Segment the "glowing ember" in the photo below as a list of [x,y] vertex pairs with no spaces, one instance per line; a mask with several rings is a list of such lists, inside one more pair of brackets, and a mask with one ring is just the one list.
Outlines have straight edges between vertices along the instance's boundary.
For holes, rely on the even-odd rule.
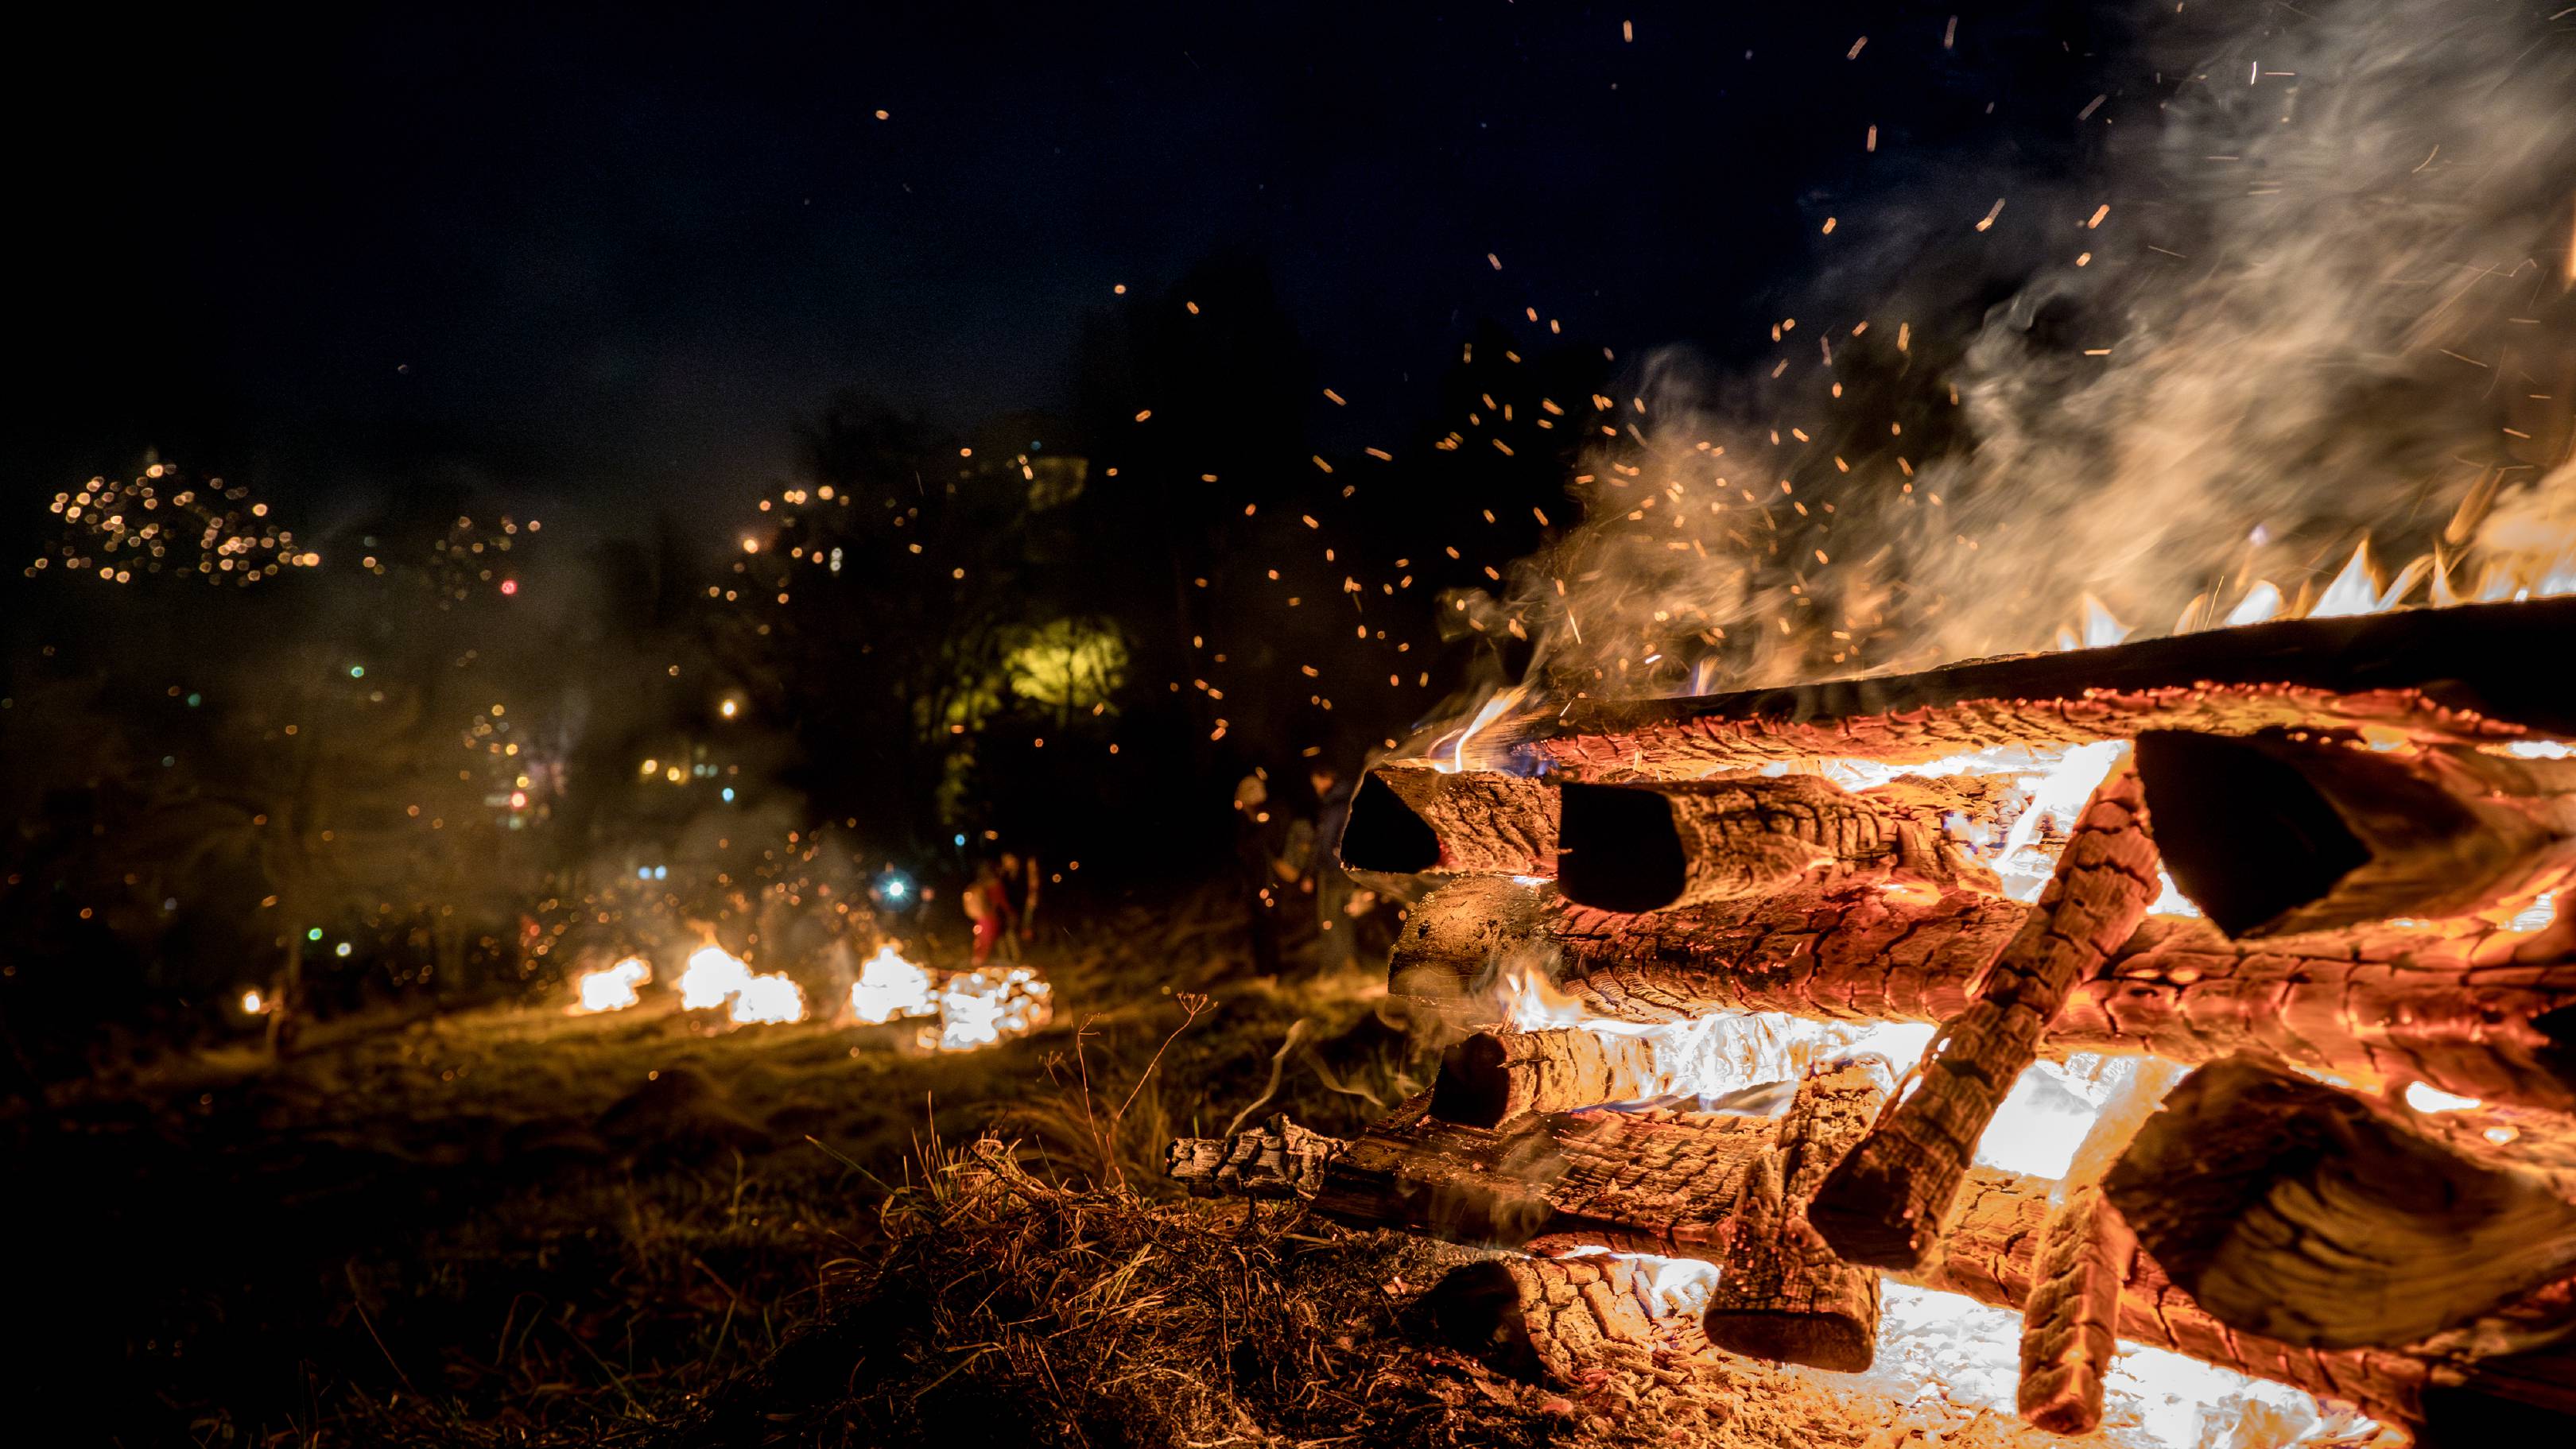
[[940,1025],[921,1027],[920,1044],[940,1050],[967,1050],[1028,1034],[1046,1025],[1052,1018],[1051,986],[1028,967],[989,967],[951,975],[941,986],[939,996]]
[[[1600,1036],[1643,1039],[1652,1054],[1656,1075],[1654,1097],[1697,1097],[1705,1109],[1759,1110],[1765,1105],[1786,1105],[1790,1084],[1819,1064],[1845,1058],[1880,1058],[1888,1086],[1920,1059],[1938,1029],[1931,1023],[1826,1021],[1785,1013],[1712,1012],[1683,1022],[1644,1024],[1592,1019],[1581,1002],[1556,990],[1541,973],[1525,967],[1505,975],[1505,1019],[1518,1031],[1575,1026]],[[1976,1164],[2051,1179],[2062,1177],[2107,1096],[2136,1072],[2139,1058],[2083,1054],[2030,1066],[2017,1081],[1978,1145]]]
[[747,963],[711,943],[691,953],[677,983],[682,993],[682,1007],[692,1010],[710,1009],[724,1005],[729,998],[744,990],[753,978]]
[[2508,923],[2509,928],[2516,931],[2537,932],[2551,925],[2556,918],[2555,892],[2535,896],[2529,905],[2512,917]]
[[[1698,1095],[1705,1105],[1743,1111],[1787,1103],[1789,1083],[1819,1062],[1872,1053],[1888,1060],[1892,1077],[1918,1060],[1938,1028],[1928,1024],[1821,1021],[1782,1013],[1715,1013],[1684,1022],[1650,1025],[1590,1019],[1581,1002],[1556,990],[1544,971],[1522,961],[1501,975],[1504,1017],[1517,1030],[1569,1027],[1649,1041],[1664,1095]],[[2356,1413],[2328,1408],[2300,1390],[2136,1344],[2123,1344],[2107,1377],[2103,1443],[2137,1449],[2225,1449],[2238,1443],[2395,1443],[2395,1433]],[[1884,1281],[1878,1355],[1869,1372],[1858,1377],[1791,1369],[1841,1393],[1857,1388],[1894,1395],[1910,1415],[2014,1423],[2021,1315],[1958,1296]],[[1978,1165],[2053,1180],[2063,1179],[2102,1108],[2143,1065],[2141,1058],[2078,1054],[2061,1063],[2039,1062],[2023,1073],[1978,1144]],[[1703,1309],[1719,1270],[1697,1259],[1658,1260],[1654,1282],[1672,1312]],[[2474,1103],[2418,1087],[2407,1098],[2418,1111],[2457,1110]],[[2260,1425],[2259,1439],[2239,1434],[2243,1425]]]
[[901,1017],[932,1016],[940,1009],[929,972],[901,956],[893,943],[887,943],[862,965],[859,979],[851,988],[850,1005],[858,1021],[865,1024],[883,1024]]
[[[2396,1441],[2390,1431],[2355,1413],[2329,1409],[2301,1390],[2225,1370],[2157,1349],[2123,1343],[2105,1377],[2105,1414],[2099,1442],[2140,1449],[2226,1449],[2249,1442],[2278,1446],[2329,1441],[2357,1445]],[[1881,1391],[1906,1404],[1909,1414],[1928,1411],[1953,1419],[2014,1421],[2021,1315],[1948,1293],[1887,1281],[1882,1283],[1880,1334],[1876,1357],[1867,1373],[1851,1377],[1798,1368],[1789,1371],[1835,1391]]]
[[733,996],[729,1016],[735,1024],[784,1024],[802,1021],[808,1013],[803,991],[791,977],[775,973],[749,976]]
[[[2034,904],[2053,873],[2057,854],[2089,795],[2132,748],[2129,742],[2114,740],[2050,749],[2017,746],[1995,747],[1916,764],[1900,765],[1862,759],[1838,758],[1815,761],[1817,774],[1849,790],[1873,789],[1900,777],[2008,776],[2019,793],[2019,802],[1996,818],[2005,827],[2001,841],[1994,840],[1986,822],[1962,823],[1959,833],[1965,846],[1996,869],[2006,897]],[[2161,890],[2149,908],[2151,913],[2197,917],[2203,914],[2178,888],[2160,863],[2157,868]],[[1788,773],[1782,764],[1764,771],[1773,775]]]
[[[1941,1421],[1931,1443],[1983,1420],[2005,1431],[2000,1442],[2021,1442],[2015,1407],[2022,1316],[1955,1294],[1882,1280],[1878,1347],[1870,1368],[1856,1376],[1792,1367],[1783,1371],[1833,1393],[1883,1394],[1897,1401],[1901,1420],[1910,1427],[1926,1417]],[[2402,1442],[2393,1432],[2357,1412],[2328,1408],[2305,1391],[2205,1364],[2164,1350],[2123,1342],[2105,1375],[2105,1416],[2098,1442],[2119,1449],[2235,1449],[2242,1444],[2386,1446]],[[1685,1318],[1704,1312],[1721,1273],[1703,1260],[1614,1253],[1597,1247],[1575,1250],[1569,1257],[1616,1257],[1647,1267],[1659,1312]]]
[[241,1008],[245,1013],[253,1015],[261,1014],[266,1008],[266,1004],[260,992],[254,989],[245,991],[240,1000]]
[[621,1010],[635,1006],[641,1000],[636,988],[651,979],[651,964],[639,957],[628,957],[607,968],[586,972],[576,978],[577,1004],[570,1009],[577,1015]]
[[2420,1082],[2408,1083],[2403,1095],[2408,1106],[2418,1112],[2428,1114],[2475,1109],[2483,1105],[2480,1099],[2444,1092]]

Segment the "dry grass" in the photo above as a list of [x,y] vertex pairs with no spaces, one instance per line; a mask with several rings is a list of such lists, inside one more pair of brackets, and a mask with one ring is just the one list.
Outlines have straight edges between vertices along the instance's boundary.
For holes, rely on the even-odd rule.
[[[0,1114],[0,1149],[41,1193],[24,1202],[24,1237],[82,1274],[27,1368],[32,1382],[108,1386],[66,1402],[108,1442],[296,1445],[614,1443],[660,1435],[884,1276],[888,1200],[924,1183],[918,1138],[967,1136],[1006,1118],[1040,1179],[1156,1190],[1163,1138],[1214,1129],[1264,1089],[1278,1045],[1306,1020],[1279,1104],[1333,1131],[1354,1129],[1374,1108],[1323,1083],[1371,1082],[1382,1100],[1404,1088],[1405,1042],[1374,1019],[1360,979],[1280,985],[1241,978],[1217,908],[1113,917],[1040,953],[1064,1014],[1040,1037],[970,1054],[920,1055],[895,1032],[808,1026],[729,1030],[661,1008],[574,1019],[548,1003],[316,1034],[308,1051],[280,1065],[247,1048],[203,1053],[62,1092],[43,1113]],[[616,1107],[658,1079],[705,1088]],[[1207,994],[1194,1019],[1173,993]]]
[[1031,1175],[999,1140],[984,1138],[936,1165],[886,1202],[887,1243],[851,1303],[764,1368],[721,1393],[694,1423],[658,1442],[675,1449],[729,1446],[1031,1443],[1087,1446],[1543,1443],[1565,1422],[1537,1391],[1502,1384],[1454,1355],[1418,1352],[1406,1310],[1418,1291],[1466,1254],[1395,1234],[1350,1234],[1288,1212],[1149,1200],[1117,1187],[1063,1187]]

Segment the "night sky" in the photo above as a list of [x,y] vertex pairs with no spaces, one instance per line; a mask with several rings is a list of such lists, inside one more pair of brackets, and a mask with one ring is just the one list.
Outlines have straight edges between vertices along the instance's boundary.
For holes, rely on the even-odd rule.
[[1758,352],[1761,328],[1801,286],[1902,269],[1902,231],[1819,237],[1817,219],[1873,194],[1941,195],[1940,178],[2063,171],[2122,111],[2076,112],[2137,78],[2100,8],[2027,6],[1966,21],[1949,49],[1940,7],[1548,6],[1486,2],[1439,6],[548,7],[545,14],[370,8],[265,16],[198,13],[149,26],[104,17],[45,57],[18,104],[37,203],[21,214],[21,299],[36,376],[7,424],[15,488],[37,495],[134,465],[147,447],[299,501],[438,478],[611,525],[634,508],[734,507],[793,467],[793,425],[848,386],[954,425],[1061,402],[1084,314],[1153,297],[1212,254],[1249,254],[1267,268],[1320,373],[1350,399],[1351,443],[1428,420],[1434,379],[1479,321],[1561,318],[1567,334],[1623,351],[1689,342],[1722,366]]

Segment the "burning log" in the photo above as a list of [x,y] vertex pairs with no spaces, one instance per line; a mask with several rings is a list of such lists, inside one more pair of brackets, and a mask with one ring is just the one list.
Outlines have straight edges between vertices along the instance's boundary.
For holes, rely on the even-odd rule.
[[2043,1231],[2024,1308],[2017,1408],[2026,1421],[2055,1433],[2084,1434],[2099,1426],[2103,1407],[2103,1376],[2115,1352],[2123,1281],[2136,1251],[2136,1239],[2100,1187],[2100,1179],[2182,1074],[2183,1068],[2151,1058],[2140,1061],[2131,1076],[2105,1103],[2079,1148]]
[[1430,1114],[1445,1121],[1490,1129],[1531,1112],[1552,1113],[1609,1103],[1641,1101],[1666,1091],[1651,1042],[1638,1035],[1607,1035],[1569,1028],[1537,1032],[1477,1033],[1446,1050],[1431,1098]]
[[2187,729],[2233,735],[2280,727],[2380,724],[2428,740],[2475,743],[2515,737],[2526,729],[2551,738],[2576,737],[2576,703],[2561,674],[2533,664],[2557,656],[2576,633],[2576,599],[2550,599],[2260,624],[2079,651],[1966,662],[1909,675],[1823,681],[1780,688],[1684,699],[1575,702],[1539,747],[1571,779],[1683,778],[1817,757],[1858,757],[1891,762],[1925,761],[2000,746],[2047,746],[2131,737],[2146,729]]
[[1835,1020],[1941,1020],[1966,1006],[1968,985],[1993,959],[2029,915],[2029,907],[1997,897],[1864,887],[1641,915],[1618,915],[1567,904],[1555,892],[1502,879],[1453,882],[1418,903],[1408,915],[1391,959],[1390,991],[1463,1016],[1490,1015],[1497,964],[1520,965],[1519,948],[1555,948],[1553,984],[1594,1016],[1637,1023],[1679,1022],[1715,1010],[1788,1011]]
[[1541,1251],[1599,1247],[1669,1256],[1706,1256],[1716,1251],[1750,1163],[1775,1142],[1775,1118],[1667,1111],[1589,1111],[1523,1118],[1499,1132],[1445,1122],[1429,1114],[1429,1093],[1413,1099],[1330,1158],[1314,1200],[1315,1210],[1356,1226],[1405,1228],[1464,1243]]
[[[1439,1122],[1418,1097],[1329,1160],[1314,1209],[1353,1227],[1406,1229],[1473,1246],[1552,1251],[1604,1246],[1668,1256],[1711,1256],[1723,1242],[1752,1164],[1777,1142],[1775,1119],[1684,1114],[1588,1112],[1523,1119],[1514,1132],[1496,1133]],[[2425,1390],[2439,1372],[2517,1401],[2548,1402],[2533,1386],[2452,1362],[2431,1347],[2326,1351],[2236,1330],[2211,1317],[2143,1251],[2108,1252],[2119,1271],[2117,1339],[2156,1347],[2358,1405],[2383,1419],[2421,1422]],[[2038,1260],[2052,1214],[2050,1182],[1979,1168],[1970,1171],[1936,1264],[1909,1280],[1995,1306],[2022,1309],[2045,1274]],[[2529,1319],[2507,1333],[2525,1342],[2576,1314],[2576,1276],[2541,1289],[2498,1320]]]
[[2135,1254],[2135,1240],[2098,1185],[2075,1188],[2047,1219],[2034,1260],[2030,1293],[2024,1305],[2017,1407],[2022,1418],[2040,1428],[2063,1434],[2085,1434],[2099,1426],[2103,1407],[2103,1376],[2115,1351],[2124,1270]]
[[1347,869],[1373,879],[1438,874],[1553,875],[1558,831],[1558,795],[1553,787],[1538,780],[1497,772],[1451,772],[1425,766],[1391,765],[1369,771],[1356,791],[1338,851]]
[[2451,746],[2381,754],[2350,740],[2292,736],[2270,730],[2238,738],[2155,729],[2139,735],[2135,757],[2157,824],[2157,844],[2178,885],[2232,938],[2265,937],[2398,918],[2451,916],[2548,890],[2576,867],[2576,762],[2506,758]]
[[[2319,1350],[2233,1329],[2219,1322],[2170,1279],[2147,1251],[2111,1255],[2120,1277],[2116,1338],[2162,1349],[2357,1405],[2374,1416],[2411,1423],[2423,1421],[2425,1390],[2447,1366],[2432,1351]],[[2040,1258],[2051,1212],[2049,1183],[1978,1168],[1970,1173],[1936,1265],[1913,1281],[2001,1307],[2026,1305],[2043,1276]]]
[[1705,1330],[1710,1342],[1741,1355],[1844,1372],[1864,1371],[1875,1355],[1879,1307],[1878,1275],[1838,1258],[1808,1220],[1807,1202],[1832,1167],[1866,1132],[1886,1099],[1878,1080],[1860,1066],[1844,1066],[1804,1079],[1773,1147],[1756,1159],[1737,1200],[1716,1286],[1705,1311]]
[[1696,1314],[1686,1310],[1694,1294],[1670,1292],[1657,1283],[1658,1270],[1671,1271],[1670,1266],[1623,1256],[1595,1254],[1557,1259],[1489,1259],[1455,1268],[1425,1296],[1425,1305],[1438,1332],[1453,1345],[1518,1378],[1566,1389],[1583,1381],[1587,1372],[1629,1356],[1643,1356],[1651,1362],[1702,1356],[1711,1348]]
[[[2231,942],[2208,922],[2158,916],[2145,920],[2094,978],[2076,986],[2044,1037],[2047,1051],[2151,1054],[2189,1065],[2252,1049],[2368,1087],[2409,1080],[2494,1103],[2576,1112],[2576,912],[2536,935],[2474,922],[2434,929],[2390,925],[2256,942]],[[2034,914],[2029,906],[1996,897],[1866,888],[1630,917],[1571,907],[1547,890],[1499,880],[1458,881],[1419,902],[1408,917],[1390,967],[1391,991],[1461,1018],[1491,1020],[1496,962],[1525,963],[1553,947],[1552,985],[1595,1016],[1640,1023],[1683,1021],[1712,1011],[1779,1012],[1840,1021],[1945,1021],[1968,1006],[1970,985]]]
[[1220,1139],[1177,1139],[1166,1151],[1166,1173],[1196,1196],[1232,1195],[1253,1198],[1312,1198],[1320,1186],[1325,1162],[1346,1144],[1297,1125],[1281,1113],[1264,1125]]
[[2095,790],[2039,904],[1980,985],[1976,1001],[1945,1024],[1924,1065],[1922,1083],[1839,1162],[1816,1193],[1810,1211],[1816,1227],[1845,1259],[1909,1271],[1923,1264],[1986,1126],[2020,1074],[2036,1060],[2042,1036],[2074,985],[2093,974],[2135,928],[2159,889],[2137,776],[2121,767]]
[[1958,818],[1971,805],[1965,795],[1933,781],[1908,779],[1873,791],[1852,794],[1819,777],[1793,775],[1642,786],[1565,784],[1555,872],[1568,900],[1606,910],[1636,913],[1775,893],[1819,869],[1928,883],[1942,889],[1996,889],[1995,876],[1948,839],[1943,817]]
[[2324,1349],[2404,1343],[2449,1329],[2497,1308],[2576,1265],[2576,1208],[2531,1177],[2474,1163],[2428,1139],[2386,1108],[2246,1057],[2206,1066],[2177,1089],[2106,1178],[2107,1191],[2148,1251],[2212,1316],[2232,1327]]

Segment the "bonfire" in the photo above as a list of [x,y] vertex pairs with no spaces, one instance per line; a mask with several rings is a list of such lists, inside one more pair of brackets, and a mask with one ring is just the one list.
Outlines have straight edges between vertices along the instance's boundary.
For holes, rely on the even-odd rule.
[[2069,650],[1737,695],[1492,702],[1424,757],[1373,770],[1356,798],[1340,852],[1362,881],[1415,898],[1390,964],[1390,993],[1453,1036],[1434,1085],[1350,1141],[1276,1119],[1230,1137],[1174,1142],[1169,1170],[1197,1191],[1300,1200],[1329,1217],[1498,1250],[1435,1288],[1429,1321],[1455,1343],[1535,1381],[1572,1386],[1604,1371],[1604,1346],[1765,1360],[1897,1394],[1990,1395],[2041,1438],[2104,1431],[2118,1444],[2195,1444],[2244,1424],[2242,1444],[2382,1438],[2420,1431],[2443,1392],[2543,1403],[2560,1389],[2487,1366],[2567,1318],[2576,1277],[2576,914],[2555,908],[2576,868],[2576,697],[2535,665],[2576,639],[2576,598],[2391,610],[2395,589],[2346,606],[2331,589],[2305,619],[2273,619],[2278,593],[2241,605],[2233,627],[2125,644],[2093,628]]
[[[966,1051],[1027,1035],[1048,1025],[1053,1015],[1052,987],[1034,968],[992,966],[938,974],[902,956],[897,942],[886,942],[865,962],[849,994],[850,1017],[860,1025],[883,1025],[903,1020],[923,1020],[915,1039],[925,1051]],[[802,987],[786,973],[756,973],[747,961],[710,942],[691,951],[675,984],[683,1011],[723,1010],[734,1025],[777,1025],[804,1022],[811,1012]],[[627,1010],[643,1001],[639,988],[653,978],[652,964],[642,956],[627,956],[609,967],[583,972],[574,978],[575,1002],[566,1009],[575,1016]],[[261,1010],[256,992],[244,997],[246,1013]]]

